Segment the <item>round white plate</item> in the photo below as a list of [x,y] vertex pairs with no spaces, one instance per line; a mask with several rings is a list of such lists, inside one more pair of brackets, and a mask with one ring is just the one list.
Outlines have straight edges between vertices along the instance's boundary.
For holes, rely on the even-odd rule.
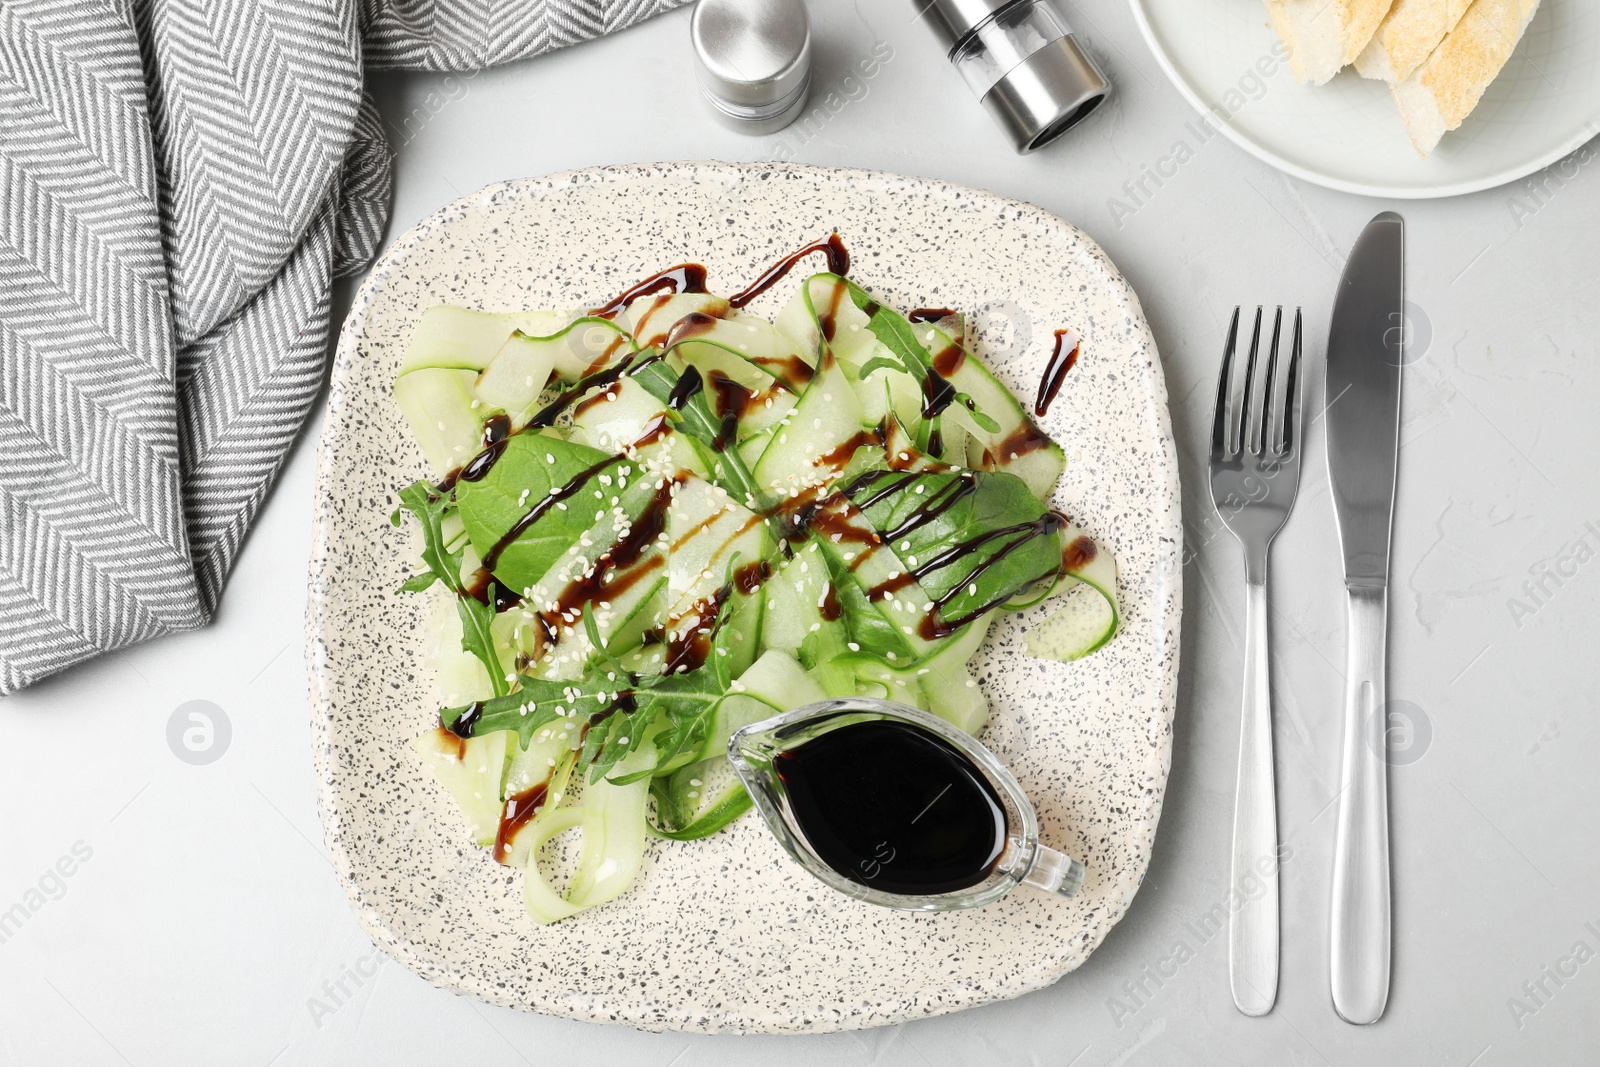
[[1348,67],[1324,86],[1298,85],[1274,48],[1279,45],[1261,0],[1130,0],[1137,23],[1165,73],[1195,108],[1212,117],[1212,125],[1247,151],[1287,173],[1333,189],[1372,196],[1404,198],[1445,197],[1487,189],[1524,177],[1558,160],[1600,133],[1600,5],[1591,0],[1543,0],[1513,55],[1468,119],[1424,160],[1411,145],[1386,83],[1365,79]]
[[[372,270],[342,330],[320,444],[307,638],[320,809],[333,864],[364,927],[377,944],[432,983],[502,1005],[652,1029],[800,1032],[875,1026],[956,1010],[1046,986],[1083,962],[1128,907],[1147,867],[1169,766],[1178,656],[1180,517],[1177,467],[1158,356],[1135,295],[1098,247],[1078,230],[1036,207],[933,181],[797,166],[672,164],[588,170],[497,185],[451,204],[398,239]],[[991,907],[941,915],[898,913],[853,900],[815,881],[788,859],[754,813],[702,843],[652,842],[636,885],[619,900],[544,929],[525,917],[518,873],[469,843],[453,805],[412,754],[412,739],[438,721],[432,673],[419,665],[428,597],[393,592],[414,566],[413,531],[389,524],[398,489],[427,473],[390,393],[398,362],[422,310],[444,302],[490,309],[596,306],[644,275],[688,259],[706,264],[714,291],[733,291],[778,257],[837,228],[851,249],[856,280],[899,307],[948,306],[979,312],[978,349],[1014,387],[1031,396],[1058,325],[1079,330],[1084,352],[1044,427],[1065,444],[1070,462],[1056,500],[1117,555],[1125,628],[1108,647],[1073,665],[1032,660],[1022,652],[1017,616],[1000,623],[974,665],[995,709],[984,738],[1009,762],[1040,811],[1043,840],[1086,860],[1085,891],[1072,901],[1021,891]],[[751,309],[770,316],[793,287],[780,284]]]

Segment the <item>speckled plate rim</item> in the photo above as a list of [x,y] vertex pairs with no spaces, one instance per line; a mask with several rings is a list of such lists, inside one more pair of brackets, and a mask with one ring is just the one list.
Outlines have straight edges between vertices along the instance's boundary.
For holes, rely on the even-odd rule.
[[[1030,203],[943,181],[853,168],[832,168],[790,164],[685,161],[591,167],[495,183],[448,203],[395,239],[369,270],[341,327],[317,449],[308,590],[305,655],[319,815],[332,868],[364,932],[381,950],[437,988],[500,1006],[582,1021],[619,1024],[650,1031],[765,1034],[824,1033],[888,1025],[945,1014],[1046,989],[1083,964],[1127,912],[1146,873],[1163,804],[1172,751],[1172,728],[1176,705],[1182,596],[1180,483],[1165,383],[1154,340],[1136,294],[1093,239],[1066,221]],[[826,181],[875,183],[885,187],[901,186],[952,200],[983,202],[1060,227],[1100,255],[1117,303],[1125,308],[1151,358],[1152,425],[1146,428],[1164,453],[1166,478],[1160,485],[1168,527],[1159,539],[1170,557],[1161,561],[1162,578],[1151,604],[1151,630],[1164,635],[1152,658],[1166,664],[1159,691],[1160,732],[1147,757],[1159,786],[1135,827],[1145,862],[1117,909],[1107,910],[1089,930],[1081,950],[998,991],[968,984],[910,990],[898,1003],[876,1005],[870,1020],[856,1013],[817,1021],[797,1019],[792,1013],[723,1008],[713,1017],[686,1010],[663,1014],[659,1006],[609,1003],[614,998],[553,989],[530,1001],[512,995],[501,985],[450,968],[390,928],[379,908],[364,896],[342,843],[339,799],[333,778],[333,716],[323,622],[327,600],[320,581],[331,562],[335,522],[330,488],[347,399],[346,385],[370,311],[387,279],[434,231],[462,220],[475,206],[524,185],[541,185],[548,193],[577,183],[658,176],[682,169],[719,172],[734,178],[782,172]]]

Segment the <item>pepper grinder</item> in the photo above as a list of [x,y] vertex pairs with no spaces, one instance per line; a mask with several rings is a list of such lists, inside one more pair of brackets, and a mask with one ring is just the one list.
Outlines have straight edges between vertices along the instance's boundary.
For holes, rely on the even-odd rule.
[[1020,153],[1028,153],[1054,140],[1092,112],[1109,94],[1112,87],[1090,57],[1079,47],[1063,14],[1048,0],[912,0],[923,9],[923,18],[947,50],[948,58]]
[[691,35],[698,76],[704,98],[719,121],[741,133],[760,134],[775,132],[791,123],[804,108],[810,87],[810,24],[803,0],[699,0],[691,17]]

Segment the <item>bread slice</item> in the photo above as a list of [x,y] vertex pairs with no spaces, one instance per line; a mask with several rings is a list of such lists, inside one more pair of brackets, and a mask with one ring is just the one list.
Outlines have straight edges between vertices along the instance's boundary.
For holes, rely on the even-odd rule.
[[1289,64],[1295,79],[1301,83],[1323,84],[1359,55],[1392,5],[1393,0],[1267,0],[1268,15],[1275,30],[1289,52]]
[[1392,85],[1392,91],[1411,140],[1419,153],[1428,156],[1446,131],[1456,129],[1478,104],[1484,91],[1503,68],[1538,7],[1539,0],[1475,0],[1461,19],[1431,54],[1404,79]]
[[1457,24],[1473,0],[1397,0],[1355,62],[1356,69],[1363,77],[1394,82],[1403,80],[1415,70]]

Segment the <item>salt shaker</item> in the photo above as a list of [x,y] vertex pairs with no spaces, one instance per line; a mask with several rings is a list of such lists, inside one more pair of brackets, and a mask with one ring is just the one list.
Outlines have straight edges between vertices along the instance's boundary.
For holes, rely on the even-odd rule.
[[1050,0],[912,0],[924,10],[924,19],[948,51],[948,57],[1020,153],[1028,153],[1054,140],[1093,111],[1108,96],[1111,86],[1091,58],[1079,47],[1064,16]]
[[773,132],[790,124],[803,110],[810,87],[810,23],[803,0],[699,0],[691,18],[691,36],[701,90],[714,115],[724,124],[743,133],[759,134]]

